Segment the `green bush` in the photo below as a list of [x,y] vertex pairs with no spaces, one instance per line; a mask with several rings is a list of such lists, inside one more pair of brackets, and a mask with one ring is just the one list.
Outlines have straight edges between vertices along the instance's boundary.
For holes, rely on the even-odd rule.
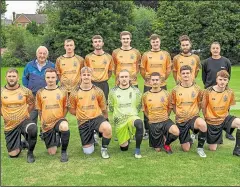
[[2,57],[1,66],[4,67],[16,67],[23,66],[24,63],[18,58],[17,58],[11,54],[12,53],[8,51],[4,53]]

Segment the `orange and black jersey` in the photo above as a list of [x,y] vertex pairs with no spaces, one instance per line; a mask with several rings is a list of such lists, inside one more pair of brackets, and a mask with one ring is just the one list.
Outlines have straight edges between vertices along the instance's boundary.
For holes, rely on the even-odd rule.
[[40,119],[43,132],[49,131],[50,130],[55,126],[56,122],[65,117],[64,114],[64,110],[67,106],[67,91],[62,87],[58,87],[55,89],[49,89],[43,88],[38,91],[36,95],[36,109],[40,110],[41,112],[41,119]]
[[76,109],[76,117],[79,122],[80,125],[87,121],[97,117],[97,116],[102,115],[102,111],[107,110],[106,100],[103,91],[99,88],[93,85],[91,89],[89,90],[82,90],[80,87],[71,92],[69,99],[69,107],[75,109]]
[[214,90],[213,86],[212,86],[203,91],[202,108],[204,112],[205,110],[204,115],[205,119],[207,123],[207,124],[214,125],[220,125],[225,119],[229,114],[229,110],[231,105],[235,105],[235,97],[234,93],[230,88],[226,88],[223,92],[218,92]]
[[176,115],[176,122],[179,123],[185,122],[191,119],[195,116],[198,116],[199,114],[202,96],[202,92],[199,86],[195,84],[189,87],[184,87],[180,85],[182,84],[179,84],[173,88],[171,95],[171,109],[172,107],[175,111]]
[[181,82],[180,69],[181,67],[185,65],[189,65],[192,69],[192,80],[194,81],[197,74],[197,73],[201,67],[200,60],[199,56],[192,54],[188,56],[186,56],[182,54],[177,54],[173,59],[173,71],[177,73],[177,81],[180,82]]
[[113,61],[112,56],[107,53],[105,53],[101,55],[97,55],[93,52],[89,54],[85,57],[85,66],[91,67],[93,71],[92,74],[92,79],[94,82],[98,82],[107,81],[110,77],[108,76],[108,72],[111,71],[113,71]]
[[[141,60],[141,68],[145,69],[146,75],[150,75],[154,72],[159,72],[161,76],[161,86],[165,86],[166,84],[166,80],[165,82],[166,76],[167,76],[171,73],[171,69],[172,65],[170,54],[166,51],[159,50],[161,51],[149,51],[144,53]],[[150,80],[151,79],[146,79],[144,83],[145,86],[151,87]]]
[[1,111],[4,121],[4,131],[9,131],[13,129],[18,126],[21,122],[28,118],[29,118],[28,105],[30,104],[34,104],[34,97],[31,91],[27,88],[19,85],[19,87],[18,88],[14,90],[10,90],[5,87],[1,87]]
[[57,73],[60,79],[61,85],[62,86],[64,86],[67,90],[69,92],[75,88],[76,87],[77,87],[80,82],[80,71],[83,66],[84,68],[84,59],[81,57],[77,55],[72,56],[74,57],[67,57],[61,56],[57,58],[56,63],[56,67]]
[[112,56],[114,61],[114,65],[116,76],[117,78],[118,76],[120,71],[124,69],[128,70],[130,72],[131,80],[132,78],[132,83],[133,85],[137,85],[138,84],[137,80],[137,76],[139,64],[141,59],[141,54],[137,49],[133,48],[132,48],[129,50],[124,50],[120,48],[113,50]]
[[157,92],[150,92],[152,91],[145,92],[142,98],[143,111],[146,113],[150,124],[153,123],[158,123],[169,119],[170,104],[170,94],[165,90],[161,89],[161,91]]

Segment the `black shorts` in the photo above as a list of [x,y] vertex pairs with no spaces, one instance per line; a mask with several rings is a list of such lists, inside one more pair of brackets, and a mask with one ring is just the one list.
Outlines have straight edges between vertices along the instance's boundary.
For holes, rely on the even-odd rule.
[[27,134],[26,129],[30,123],[31,124],[37,125],[30,119],[26,119],[20,123],[17,127],[12,130],[5,132],[6,146],[8,150],[8,152],[10,152],[19,148],[21,149],[22,148],[21,141],[21,135],[23,135],[27,141]]
[[92,81],[93,84],[101,89],[104,93],[104,95],[106,99],[106,101],[108,101],[109,87],[108,82],[107,81],[97,82]]
[[94,142],[94,130],[98,132],[99,134],[99,129],[102,122],[106,121],[106,119],[101,115],[97,117],[90,120],[89,120],[78,127],[79,128],[79,132],[82,144],[82,146],[90,144],[93,144]]
[[149,146],[155,148],[162,148],[164,145],[164,136],[168,137],[169,130],[172,125],[174,125],[174,122],[170,119],[167,120],[162,122],[157,123],[153,123],[149,125]]
[[231,127],[233,120],[237,117],[229,115],[228,115],[223,122],[219,125],[209,125],[208,123],[207,128],[208,126],[207,135],[207,143],[210,144],[220,144],[222,140],[222,130],[224,130],[228,133],[230,134]]
[[56,122],[55,126],[50,130],[46,132],[42,133],[44,134],[42,135],[45,143],[45,145],[47,149],[58,145],[56,134],[58,132],[60,136],[59,126],[62,121],[67,121],[67,120],[63,118],[61,119],[60,120]]
[[[150,90],[152,87],[146,86],[144,84],[144,93]],[[167,86],[165,85],[166,86],[161,86],[161,89],[167,90]]]
[[190,130],[189,132],[190,128],[195,134],[198,133],[199,130],[198,129],[194,129],[194,124],[196,120],[199,116],[196,116],[186,122],[181,123],[177,123],[178,129],[179,127],[180,134],[179,136],[180,144],[184,144],[185,143],[190,142]]

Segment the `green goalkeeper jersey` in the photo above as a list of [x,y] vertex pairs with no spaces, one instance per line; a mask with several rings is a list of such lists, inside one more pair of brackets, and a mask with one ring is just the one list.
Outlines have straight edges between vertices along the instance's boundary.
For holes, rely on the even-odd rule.
[[141,109],[141,93],[137,87],[131,86],[130,87],[125,89],[121,89],[120,87],[116,86],[110,90],[108,102],[109,109],[112,113],[113,111],[113,120],[116,125],[121,124],[127,121],[128,118],[132,116],[137,116],[138,114]]

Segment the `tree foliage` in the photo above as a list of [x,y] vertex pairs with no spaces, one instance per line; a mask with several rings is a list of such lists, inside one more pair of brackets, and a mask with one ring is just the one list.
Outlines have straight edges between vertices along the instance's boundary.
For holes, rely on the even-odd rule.
[[7,5],[5,0],[1,0],[0,7],[1,5],[0,9],[1,15],[5,13],[7,10]]

